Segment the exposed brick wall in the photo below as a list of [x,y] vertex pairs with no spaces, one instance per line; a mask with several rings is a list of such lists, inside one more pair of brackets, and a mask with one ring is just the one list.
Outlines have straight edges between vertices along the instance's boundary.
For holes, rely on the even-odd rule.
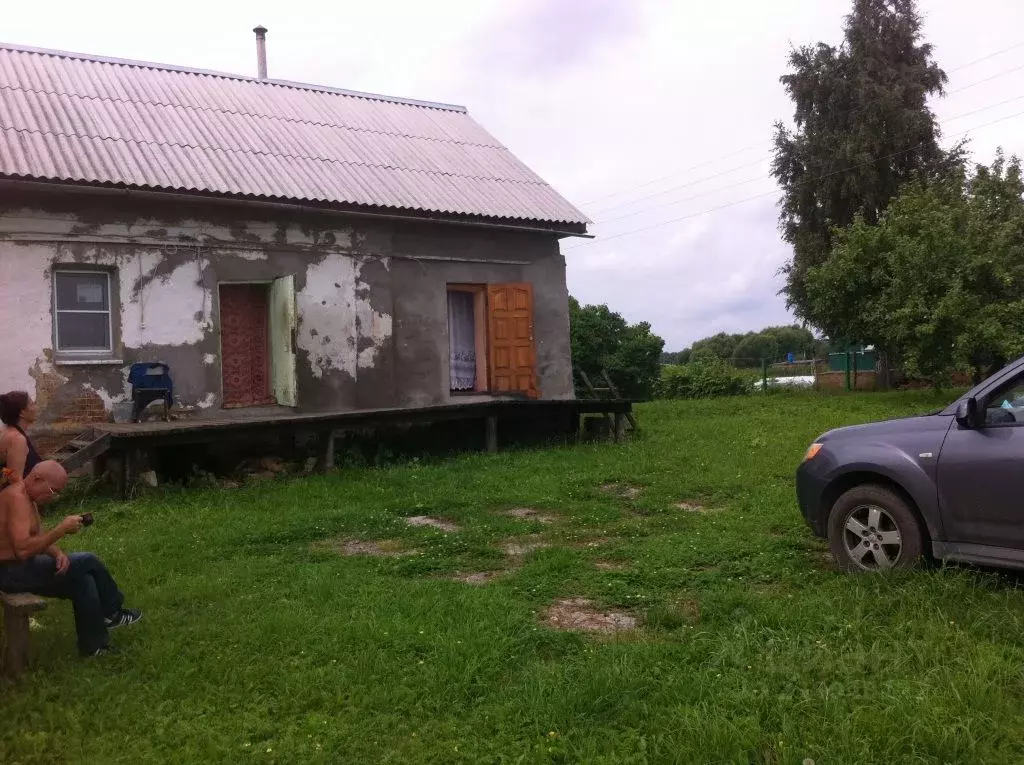
[[53,404],[49,407],[54,423],[80,423],[87,424],[107,421],[108,417],[103,401],[96,393],[84,392],[82,394],[57,404]]
[[40,369],[38,363],[30,374],[36,380],[34,395],[37,406],[41,413],[49,409],[60,388],[65,381],[63,377],[52,372],[45,372]]
[[109,421],[109,415],[105,408],[103,401],[95,392],[79,391],[77,395],[67,398],[61,398],[58,387],[53,387],[46,396],[39,395],[40,411],[45,411],[48,424],[34,429],[30,434],[36,448],[43,457],[50,457],[65,444],[94,424]]

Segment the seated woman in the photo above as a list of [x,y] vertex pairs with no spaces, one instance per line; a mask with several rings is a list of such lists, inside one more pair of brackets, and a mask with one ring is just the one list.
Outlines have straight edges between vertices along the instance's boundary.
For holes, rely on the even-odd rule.
[[13,484],[20,482],[42,460],[25,431],[36,420],[36,405],[25,391],[15,391],[0,395],[0,421],[5,426],[0,434],[0,467],[4,468],[3,474],[0,478],[0,487],[6,482]]

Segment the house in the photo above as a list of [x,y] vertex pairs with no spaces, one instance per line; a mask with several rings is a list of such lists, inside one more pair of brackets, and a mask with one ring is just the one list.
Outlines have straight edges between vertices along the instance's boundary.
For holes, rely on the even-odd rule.
[[565,272],[559,239],[586,233],[587,219],[471,118],[465,108],[312,85],[0,44],[0,390],[27,389],[40,405],[40,424],[57,432],[123,415],[131,394],[126,375],[132,362],[165,361],[173,372],[175,407],[198,417],[250,407],[285,407],[310,412],[429,406],[511,395],[564,400],[573,397]]

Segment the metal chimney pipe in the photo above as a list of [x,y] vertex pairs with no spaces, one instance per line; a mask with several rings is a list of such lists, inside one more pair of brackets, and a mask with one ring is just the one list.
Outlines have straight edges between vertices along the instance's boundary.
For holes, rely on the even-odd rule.
[[258,78],[263,80],[267,79],[266,35],[268,30],[261,25],[254,28],[253,31],[256,35],[258,73]]

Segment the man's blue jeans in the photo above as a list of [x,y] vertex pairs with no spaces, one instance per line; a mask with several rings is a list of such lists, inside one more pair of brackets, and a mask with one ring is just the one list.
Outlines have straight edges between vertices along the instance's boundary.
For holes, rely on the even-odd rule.
[[124,598],[116,583],[100,559],[92,553],[77,552],[69,554],[70,566],[63,575],[57,575],[55,559],[48,555],[37,555],[25,561],[0,562],[0,590],[9,593],[28,592],[42,596],[72,600],[79,652],[84,656],[108,645],[108,633],[104,618],[111,616],[121,608]]

